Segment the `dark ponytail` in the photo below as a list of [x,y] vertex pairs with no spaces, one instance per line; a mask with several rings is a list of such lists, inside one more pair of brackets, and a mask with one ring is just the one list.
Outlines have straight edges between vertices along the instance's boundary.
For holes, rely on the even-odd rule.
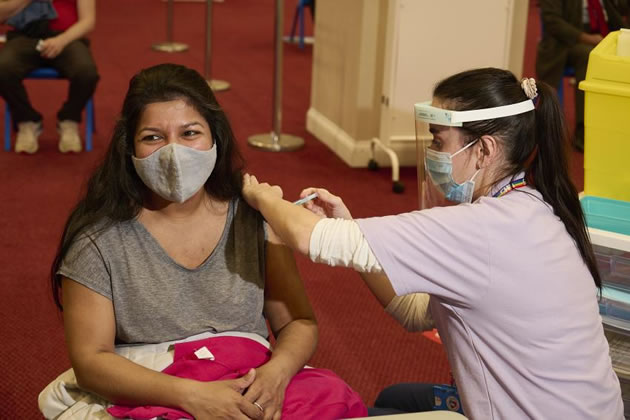
[[568,133],[564,122],[563,113],[554,90],[549,85],[537,81],[538,91],[537,105],[535,112],[536,127],[535,134],[537,152],[536,152],[531,165],[526,172],[528,181],[540,192],[546,202],[552,206],[556,215],[562,220],[568,232],[574,240],[583,259],[594,279],[596,286],[601,289],[601,279],[586,226],[584,214],[578,196],[578,192],[568,176]]
[[[568,167],[568,137],[562,110],[553,89],[543,82],[536,81],[538,92],[535,111],[508,117],[464,123],[461,130],[464,134],[466,143],[485,135],[491,135],[501,141],[505,155],[506,165],[499,173],[495,182],[510,175],[514,176],[524,171],[528,183],[540,192],[545,202],[549,204],[565,226],[566,230],[573,239],[598,288],[601,288],[601,280],[576,189],[569,178]],[[494,68],[484,68],[459,73],[439,82],[434,91],[434,97],[441,99],[453,110],[470,110],[494,107],[517,103],[528,99],[519,82],[511,72]]]

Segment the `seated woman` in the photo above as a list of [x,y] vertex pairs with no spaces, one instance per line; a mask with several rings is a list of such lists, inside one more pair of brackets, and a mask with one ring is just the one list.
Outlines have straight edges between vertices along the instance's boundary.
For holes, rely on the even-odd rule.
[[[128,406],[159,406],[179,409],[196,418],[280,418],[287,387],[315,351],[319,331],[290,250],[265,226],[261,215],[241,199],[242,163],[228,120],[204,79],[195,71],[179,65],[165,64],[145,69],[132,78],[105,160],[89,181],[87,192],[69,217],[52,270],[52,284],[58,306],[62,309],[70,359],[79,387],[109,401]],[[208,382],[175,376],[148,369],[116,353],[116,345],[158,343],[181,340],[203,333],[235,332],[268,338],[267,320],[276,340],[269,361],[233,379]],[[349,400],[358,398],[350,389]],[[365,414],[364,405],[356,414]]]

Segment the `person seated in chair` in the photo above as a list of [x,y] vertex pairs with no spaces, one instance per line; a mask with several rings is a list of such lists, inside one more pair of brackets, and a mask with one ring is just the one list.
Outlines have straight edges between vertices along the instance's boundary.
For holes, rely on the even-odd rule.
[[624,16],[628,11],[628,4],[626,0],[539,0],[542,19],[542,38],[537,48],[536,70],[537,78],[555,87],[561,82],[565,67],[570,65],[575,71],[575,129],[573,139],[573,146],[582,152],[584,148],[584,92],[578,89],[579,82],[585,79],[589,55],[591,50],[610,32],[627,26]]
[[[319,369],[302,369],[315,351],[319,331],[290,249],[281,243],[259,214],[241,198],[243,164],[229,121],[205,79],[194,70],[176,64],[162,64],[143,70],[132,78],[108,152],[88,184],[87,192],[70,216],[51,272],[56,303],[63,306],[64,327],[70,359],[79,387],[110,402],[140,409],[144,406],[169,407],[188,413],[188,418],[304,418],[305,407],[318,419],[360,417],[368,413],[363,404],[341,379],[329,373],[313,385],[311,374]],[[199,378],[152,370],[115,353],[118,345],[144,345],[177,341],[204,334],[249,334],[267,340],[270,328],[275,340],[269,360],[240,377],[208,382]],[[308,390],[288,386],[299,375],[308,377]],[[232,367],[232,362],[217,354],[217,363]],[[319,395],[314,406],[308,405],[310,395]],[[340,404],[332,389],[337,389],[344,399]],[[50,414],[45,405],[40,395],[40,408]],[[46,417],[57,418],[58,410]]]
[[29,100],[22,80],[31,72],[41,67],[52,67],[70,82],[67,100],[57,114],[59,139],[59,150],[64,153],[81,151],[82,145],[78,127],[83,109],[95,90],[99,77],[86,35],[95,27],[95,0],[51,0],[57,17],[52,19],[48,15],[36,16],[37,9],[30,7],[39,0],[0,0],[0,21],[14,26],[12,30],[8,32],[6,45],[0,51],[0,94],[9,106],[13,117],[13,124],[18,130],[15,146],[15,152],[35,153],[38,149],[38,138],[42,131],[42,115],[34,109]]

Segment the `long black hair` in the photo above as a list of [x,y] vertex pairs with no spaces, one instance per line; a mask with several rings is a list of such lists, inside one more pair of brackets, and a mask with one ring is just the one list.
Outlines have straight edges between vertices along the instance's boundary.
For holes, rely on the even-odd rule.
[[[597,287],[601,289],[601,280],[576,189],[568,175],[568,135],[561,108],[553,88],[542,82],[536,81],[538,92],[535,111],[502,118],[464,123],[461,128],[466,144],[485,135],[492,135],[502,143],[506,162],[494,182],[511,175],[525,172],[527,182],[540,192],[545,202],[549,204],[575,242],[582,257],[592,276]],[[448,103],[449,109],[462,111],[494,107],[518,103],[528,99],[520,83],[510,71],[493,68],[482,68],[463,72],[452,76],[438,83],[433,96]]]
[[51,280],[53,295],[56,305],[62,310],[60,294],[61,278],[57,273],[68,251],[79,235],[89,231],[91,235],[98,234],[114,223],[134,219],[142,208],[147,188],[137,174],[130,157],[134,154],[134,138],[138,123],[147,104],[183,99],[204,117],[208,123],[217,149],[217,160],[212,173],[205,184],[206,191],[213,197],[220,200],[227,200],[241,194],[243,159],[238,151],[232,130],[228,120],[205,79],[196,71],[177,64],[162,64],[142,70],[131,79],[120,116],[115,126],[110,144],[103,161],[89,179],[86,193],[73,210],[65,226],[60,244],[51,269]]

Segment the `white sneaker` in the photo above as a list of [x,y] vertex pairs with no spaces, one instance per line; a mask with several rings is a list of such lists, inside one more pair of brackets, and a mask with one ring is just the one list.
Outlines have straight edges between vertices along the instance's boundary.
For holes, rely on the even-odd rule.
[[60,152],[64,153],[71,152],[80,152],[82,149],[82,141],[79,134],[79,127],[78,123],[70,120],[67,120],[58,122],[58,131],[60,138],[58,147]]
[[42,131],[42,123],[40,122],[29,121],[29,122],[18,123],[18,131],[16,139],[15,150],[16,153],[24,152],[30,154],[37,152],[38,148],[38,138]]

